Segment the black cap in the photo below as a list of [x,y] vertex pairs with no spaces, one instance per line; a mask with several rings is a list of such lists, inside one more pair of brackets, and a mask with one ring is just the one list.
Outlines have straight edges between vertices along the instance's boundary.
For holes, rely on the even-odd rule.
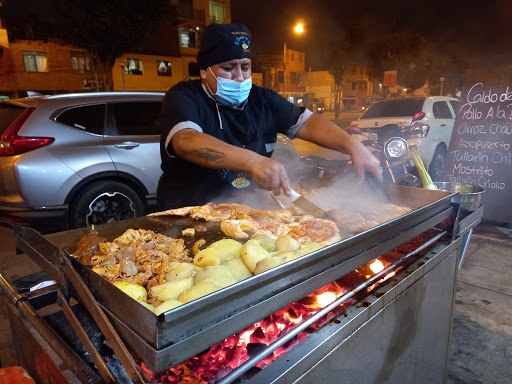
[[197,55],[197,60],[201,69],[205,69],[213,65],[236,59],[251,58],[251,35],[247,27],[241,24],[210,24],[204,30],[199,51]]

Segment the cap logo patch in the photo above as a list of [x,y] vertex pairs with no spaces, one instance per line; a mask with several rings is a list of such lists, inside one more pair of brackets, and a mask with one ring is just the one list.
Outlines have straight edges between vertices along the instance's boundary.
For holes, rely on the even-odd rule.
[[250,45],[250,41],[247,35],[247,33],[243,32],[232,32],[233,35],[240,35],[235,37],[235,39],[234,43],[237,45],[241,46],[243,50],[243,52],[249,52]]

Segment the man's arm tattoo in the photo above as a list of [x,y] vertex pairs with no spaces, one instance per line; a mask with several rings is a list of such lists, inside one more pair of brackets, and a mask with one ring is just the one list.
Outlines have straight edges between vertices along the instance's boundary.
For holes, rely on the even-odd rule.
[[200,148],[195,150],[190,153],[192,156],[200,159],[205,161],[209,163],[218,163],[222,161],[224,157],[224,153],[208,148]]

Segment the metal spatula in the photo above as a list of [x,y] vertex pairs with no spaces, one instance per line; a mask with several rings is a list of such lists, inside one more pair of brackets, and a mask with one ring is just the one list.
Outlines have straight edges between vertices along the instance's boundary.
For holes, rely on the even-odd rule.
[[[287,198],[292,204],[301,209],[307,213],[313,216],[337,222],[337,221],[334,217],[312,202],[295,191],[295,190],[291,189],[290,194]],[[283,203],[279,199],[272,195],[272,196],[281,207],[283,207]]]

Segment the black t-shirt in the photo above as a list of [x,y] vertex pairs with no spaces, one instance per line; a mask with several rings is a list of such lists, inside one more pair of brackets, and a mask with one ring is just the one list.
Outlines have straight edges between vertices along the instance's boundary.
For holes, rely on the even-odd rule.
[[228,107],[218,103],[205,92],[199,79],[179,83],[168,91],[164,99],[159,122],[162,137],[160,146],[163,174],[160,180],[157,196],[160,209],[167,209],[191,205],[204,204],[210,201],[235,201],[234,196],[243,194],[236,193],[257,187],[248,174],[221,169],[211,169],[202,167],[186,161],[175,155],[170,138],[174,133],[184,128],[192,128],[215,137],[227,143],[254,151],[261,155],[271,157],[277,138],[277,132],[293,137],[303,123],[298,121],[305,109],[297,107],[273,91],[253,85],[247,103],[240,109]]

